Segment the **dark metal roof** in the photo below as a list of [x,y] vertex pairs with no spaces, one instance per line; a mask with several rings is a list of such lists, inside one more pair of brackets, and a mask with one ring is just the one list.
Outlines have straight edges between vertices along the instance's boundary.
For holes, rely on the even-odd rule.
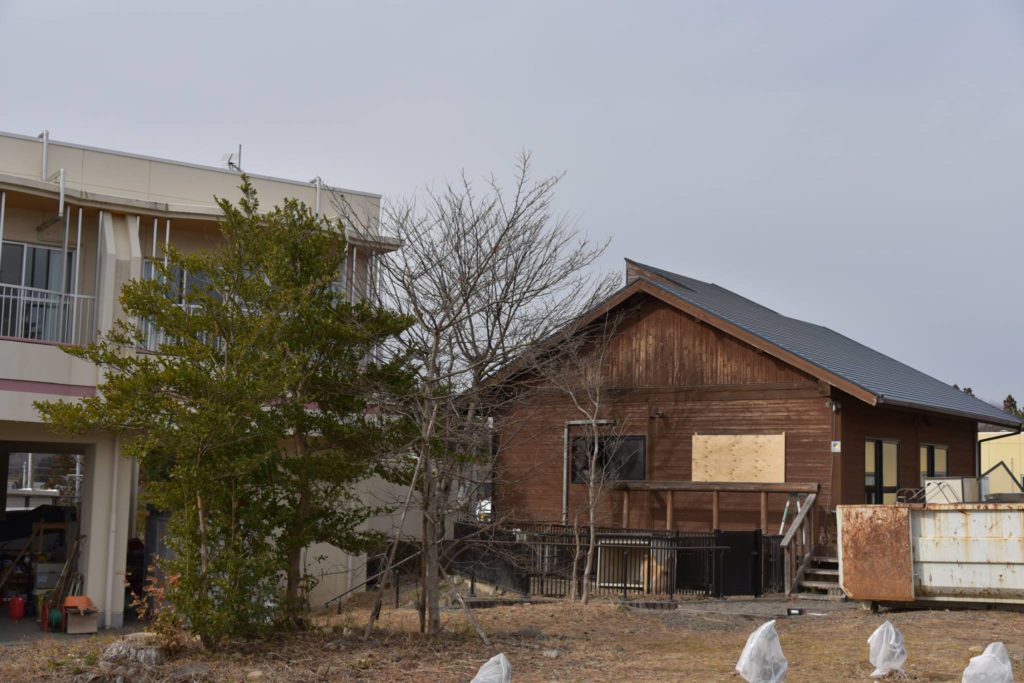
[[825,327],[787,317],[721,287],[642,264],[635,265],[657,276],[653,278],[640,277],[649,283],[719,318],[875,395],[879,403],[916,408],[1017,428],[1022,424],[1021,420],[973,396]]

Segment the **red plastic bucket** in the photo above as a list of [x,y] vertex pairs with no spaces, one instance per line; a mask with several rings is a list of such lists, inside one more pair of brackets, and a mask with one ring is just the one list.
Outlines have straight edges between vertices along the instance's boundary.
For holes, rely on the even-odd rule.
[[25,609],[25,599],[19,596],[11,598],[8,603],[8,617],[12,619],[21,619],[24,617]]

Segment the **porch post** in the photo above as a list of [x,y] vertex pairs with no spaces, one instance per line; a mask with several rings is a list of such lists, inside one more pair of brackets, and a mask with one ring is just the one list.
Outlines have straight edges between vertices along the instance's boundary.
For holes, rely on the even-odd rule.
[[712,492],[712,530],[716,530],[719,529],[719,491],[716,490]]
[[670,531],[674,529],[674,493],[671,489],[667,491],[666,509],[666,529]]

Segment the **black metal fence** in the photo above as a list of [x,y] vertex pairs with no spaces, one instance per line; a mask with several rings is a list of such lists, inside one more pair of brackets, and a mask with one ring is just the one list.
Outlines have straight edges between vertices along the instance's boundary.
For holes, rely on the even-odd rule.
[[762,593],[785,593],[785,552],[781,544],[783,535],[763,535],[761,541],[762,579]]
[[[728,547],[716,544],[714,533],[595,528],[594,564],[588,571],[585,565],[590,539],[589,528],[532,522],[508,523],[498,527],[472,522],[457,523],[452,565],[455,570],[480,581],[529,595],[563,597],[571,593],[575,582],[576,593],[581,594],[584,582],[588,582],[591,595],[617,595],[627,599],[630,595],[663,596],[671,599],[678,595],[722,596],[723,572],[728,571]],[[765,536],[761,551],[763,591],[752,588],[752,594],[781,591],[783,564],[779,537]]]

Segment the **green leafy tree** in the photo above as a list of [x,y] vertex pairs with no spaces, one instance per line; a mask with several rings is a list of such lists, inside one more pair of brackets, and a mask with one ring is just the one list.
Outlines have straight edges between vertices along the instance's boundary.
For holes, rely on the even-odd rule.
[[[350,552],[362,552],[380,540],[360,527],[373,510],[360,502],[353,484],[381,471],[406,437],[402,421],[384,418],[376,397],[402,395],[412,381],[404,358],[376,359],[378,349],[408,326],[406,319],[368,304],[349,301],[336,283],[348,250],[343,231],[295,200],[261,213],[254,188],[244,176],[238,205],[220,199],[222,246],[204,253],[184,254],[170,248],[164,262],[154,263],[154,278],[126,283],[120,297],[126,315],[95,345],[65,350],[106,370],[98,395],[75,402],[48,402],[36,404],[45,420],[62,432],[79,433],[100,428],[121,435],[124,453],[139,460],[147,472],[154,502],[172,512],[167,541],[177,556],[163,568],[170,577],[169,599],[188,625],[210,643],[221,636],[255,634],[275,623],[296,623],[300,618],[309,584],[301,563],[302,548],[324,541]],[[157,353],[137,353],[148,331],[159,330]],[[180,286],[182,272],[189,274],[184,292]]]
[[1003,403],[1003,410],[1011,415],[1020,416],[1023,414],[1016,400],[1012,394],[1008,394]]

